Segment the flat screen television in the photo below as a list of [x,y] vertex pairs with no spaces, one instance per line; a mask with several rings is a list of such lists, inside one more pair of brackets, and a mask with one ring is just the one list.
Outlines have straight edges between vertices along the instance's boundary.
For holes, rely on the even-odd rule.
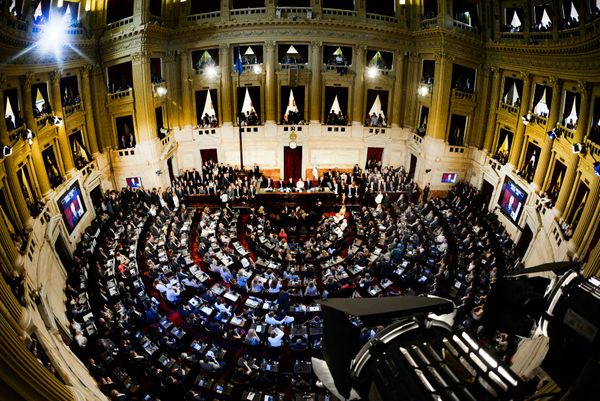
[[444,183],[456,183],[457,178],[457,174],[455,173],[443,173],[442,176],[441,182]]
[[527,198],[527,193],[522,188],[515,184],[515,182],[506,175],[502,188],[498,204],[503,212],[513,223],[517,222],[521,214]]
[[126,182],[129,187],[132,188],[138,188],[142,186],[142,184],[141,177],[128,177],[130,178],[126,178]]
[[71,233],[85,214],[86,212],[86,208],[78,182],[76,181],[57,201],[60,210],[66,227],[69,233]]

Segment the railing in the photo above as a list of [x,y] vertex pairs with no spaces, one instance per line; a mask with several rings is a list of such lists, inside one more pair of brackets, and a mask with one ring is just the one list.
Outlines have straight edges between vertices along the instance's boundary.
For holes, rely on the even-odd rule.
[[216,128],[196,128],[198,134],[201,135],[213,135],[217,133],[218,127]]
[[307,68],[307,64],[299,64],[289,63],[291,64],[283,63],[279,63],[280,67],[281,70],[292,69],[302,69],[302,70]]
[[463,146],[459,146],[450,145],[449,144],[447,149],[449,154],[464,154],[467,148]]
[[66,118],[67,117],[75,113],[75,112],[82,111],[83,107],[81,102],[75,104],[63,107],[63,114]]
[[337,9],[327,8],[323,8],[322,11],[323,15],[325,15],[337,17],[357,17],[358,13],[356,11],[352,10]]
[[515,40],[515,39],[519,40],[523,40],[525,36],[524,37],[524,32],[501,32],[500,35],[501,39],[508,39]]
[[91,162],[87,164],[82,168],[81,169],[81,175],[85,177],[92,173],[95,170],[97,170],[97,162],[96,160],[92,160]]
[[500,104],[500,109],[508,112],[512,114],[518,115],[519,109],[517,106],[510,105],[502,102]]
[[8,27],[16,29],[22,31],[27,32],[28,30],[28,23],[25,21],[17,19],[11,16],[5,19],[5,25]]
[[12,143],[16,142],[19,138],[23,138],[27,130],[26,126],[22,124],[22,126],[16,128],[8,133],[10,142]]
[[[84,32],[83,28],[72,26],[74,27],[69,27],[64,29],[63,34],[66,35],[71,35],[73,36],[82,35]],[[40,33],[44,31],[44,26],[40,25],[33,24],[32,29],[32,33]]]
[[150,23],[153,23],[159,25],[164,25],[165,19],[162,17],[153,15],[149,15],[148,19]]
[[133,23],[133,16],[131,17],[125,18],[111,23],[106,25],[106,31],[111,30],[128,24]]
[[386,22],[394,24],[397,24],[399,21],[397,17],[393,16],[384,15],[372,13],[367,13],[366,15],[368,20],[373,20],[382,22]]
[[190,21],[194,21],[212,19],[220,18],[222,12],[218,11],[214,11],[212,12],[204,13],[189,15],[187,17],[187,21],[192,22]]
[[530,32],[530,37],[531,39],[542,40],[551,40],[552,38],[552,32],[550,31],[546,32]]
[[364,127],[364,137],[368,137],[377,135],[381,134],[382,135],[387,133],[388,127]]
[[[167,88],[166,81],[163,80],[163,81],[157,83],[153,83],[152,85],[154,96],[161,96],[165,94],[166,94]],[[160,92],[164,90],[164,92],[162,93]]]
[[163,149],[172,142],[173,133],[172,132],[168,134],[168,135],[161,139],[161,144]]
[[465,92],[458,89],[453,89],[452,92],[452,96],[453,98],[466,100],[473,101],[475,96],[473,93]]
[[262,63],[257,63],[255,64],[244,64],[242,65],[243,69],[243,71],[254,71],[255,67],[257,67],[261,69],[262,72]]
[[135,148],[129,148],[125,149],[119,149],[115,151],[118,156],[121,157],[134,156],[135,154]]
[[456,28],[469,32],[474,33],[478,33],[478,28],[462,22],[457,20],[454,20],[453,22],[453,26]]
[[437,17],[433,17],[435,18],[425,19],[420,22],[421,29],[426,29],[434,27],[438,25]]
[[290,131],[299,132],[303,132],[303,126],[301,125],[283,125],[282,128],[283,132],[292,132]]
[[48,123],[48,115],[44,115],[35,119],[36,124],[39,130],[45,127]]
[[577,28],[573,28],[565,30],[558,32],[559,39],[566,39],[575,37],[579,37],[581,35],[581,31]]
[[413,141],[418,144],[421,145],[423,141],[423,137],[416,133],[413,133]]
[[326,133],[346,133],[348,126],[327,125],[326,125],[324,127]]
[[133,90],[134,89],[130,88],[129,89],[117,92],[107,94],[109,101],[120,100],[118,99],[128,98],[132,98]]
[[534,115],[534,120],[538,125],[542,126],[546,126],[547,124],[547,117]]
[[588,154],[589,154],[593,157],[600,157],[600,145],[594,142],[589,139],[586,139],[586,146]]
[[559,123],[558,123],[556,129],[560,132],[563,137],[571,142],[573,141],[575,133],[575,130],[571,129],[568,128]]
[[310,19],[313,15],[311,7],[277,7],[276,12],[276,18],[288,18],[305,17]]
[[239,129],[241,133],[261,133],[262,131],[262,126],[240,126]]
[[500,171],[502,167],[502,164],[498,161],[492,158],[493,157],[488,157],[488,163],[491,167],[493,169],[497,171]]
[[265,14],[266,12],[266,8],[264,7],[259,7],[257,8],[256,8],[234,9],[230,10],[230,15],[233,16],[254,15],[258,15]]

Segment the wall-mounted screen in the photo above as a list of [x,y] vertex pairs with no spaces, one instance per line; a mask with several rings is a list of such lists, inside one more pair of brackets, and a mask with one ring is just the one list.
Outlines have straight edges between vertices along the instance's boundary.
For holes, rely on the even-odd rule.
[[507,176],[503,184],[498,204],[504,214],[510,218],[513,223],[517,223],[527,198],[527,194],[523,189],[516,185],[514,181]]
[[132,188],[138,188],[142,186],[142,184],[141,177],[128,177],[130,178],[126,178],[126,182],[129,187]]
[[86,208],[78,182],[76,181],[59,199],[57,202],[67,229],[70,234],[77,225],[86,212]]
[[441,182],[444,183],[456,183],[457,178],[457,174],[455,173],[443,173],[442,175]]

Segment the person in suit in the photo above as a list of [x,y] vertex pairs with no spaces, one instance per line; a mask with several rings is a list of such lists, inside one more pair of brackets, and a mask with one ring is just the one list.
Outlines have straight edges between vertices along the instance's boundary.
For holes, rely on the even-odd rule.
[[261,187],[269,189],[273,189],[274,185],[272,178],[268,177],[267,176],[266,180],[263,180],[261,184]]

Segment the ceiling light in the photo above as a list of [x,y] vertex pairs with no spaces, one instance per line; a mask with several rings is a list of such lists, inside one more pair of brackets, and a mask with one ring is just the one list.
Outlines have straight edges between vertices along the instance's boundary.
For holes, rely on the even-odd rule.
[[41,49],[42,53],[53,52],[57,58],[60,57],[62,48],[67,44],[67,37],[64,31],[68,28],[68,24],[66,16],[55,16],[45,25],[44,25],[40,34],[40,38],[37,43],[37,46]]

